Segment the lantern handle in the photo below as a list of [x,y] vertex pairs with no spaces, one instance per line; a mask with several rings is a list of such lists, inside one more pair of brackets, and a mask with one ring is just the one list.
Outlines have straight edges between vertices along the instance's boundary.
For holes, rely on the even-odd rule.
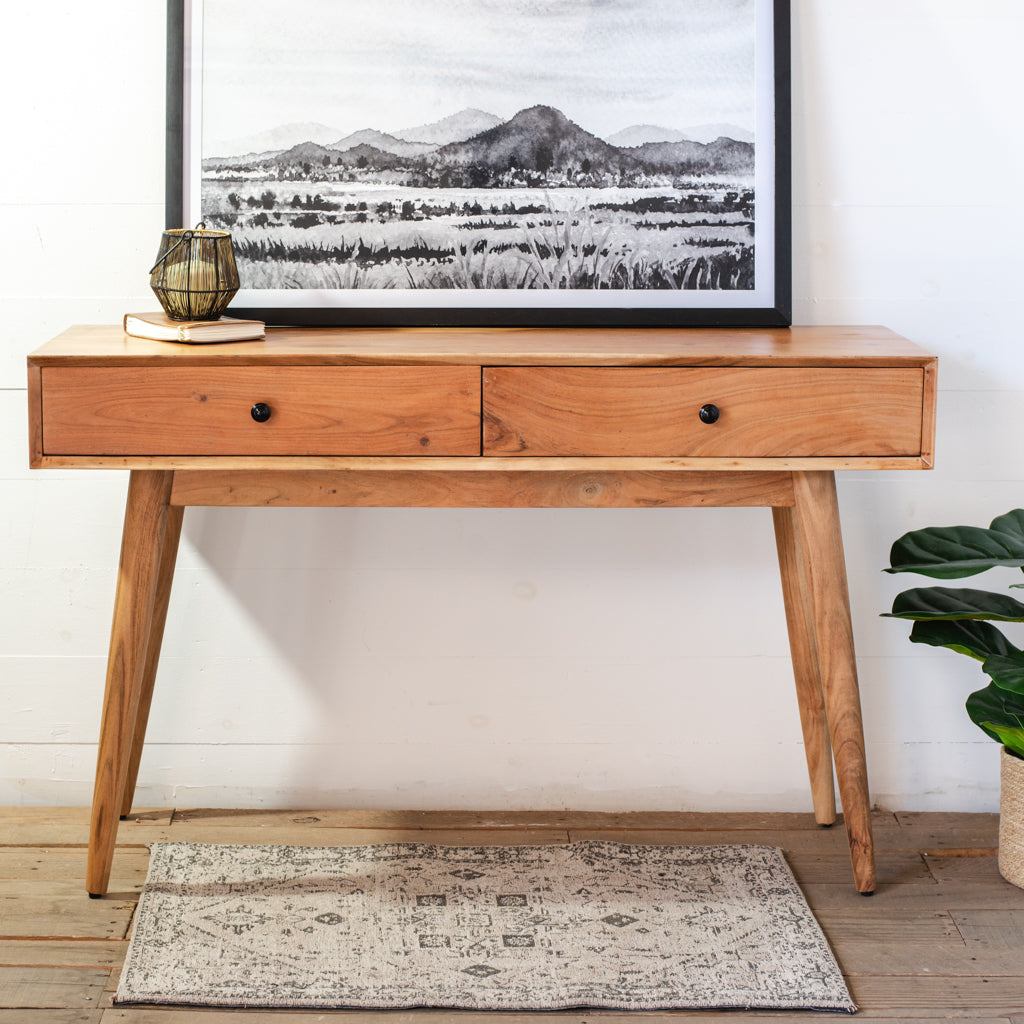
[[148,273],[151,274],[181,245],[187,241],[191,241],[196,231],[206,229],[205,221],[201,221],[196,224],[195,228],[184,231],[176,243],[160,256]]

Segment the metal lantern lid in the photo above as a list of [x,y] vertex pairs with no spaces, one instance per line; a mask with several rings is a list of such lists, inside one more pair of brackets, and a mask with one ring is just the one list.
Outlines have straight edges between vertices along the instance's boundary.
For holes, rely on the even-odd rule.
[[156,262],[151,270],[151,286],[170,320],[218,320],[240,287],[230,232],[207,230],[201,221],[194,229],[167,229],[163,234]]

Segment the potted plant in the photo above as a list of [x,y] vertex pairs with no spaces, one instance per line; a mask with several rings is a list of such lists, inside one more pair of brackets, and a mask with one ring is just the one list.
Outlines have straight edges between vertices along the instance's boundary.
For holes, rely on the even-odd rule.
[[[990,683],[967,698],[966,707],[969,717],[989,736],[1002,743],[999,852],[999,870],[1005,879],[1024,888],[1024,651],[1010,643],[994,622],[1024,622],[1024,604],[1008,594],[961,587],[930,586],[905,591],[896,596],[889,616],[915,620],[909,637],[912,642],[941,646],[978,660]],[[1024,510],[1019,509],[995,518],[987,529],[967,526],[922,529],[905,534],[891,547],[889,573],[911,572],[942,580],[962,579],[996,567],[1024,568]]]

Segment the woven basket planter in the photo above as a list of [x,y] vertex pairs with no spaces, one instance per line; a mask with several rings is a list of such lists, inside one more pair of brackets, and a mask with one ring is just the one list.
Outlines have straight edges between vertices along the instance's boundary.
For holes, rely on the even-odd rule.
[[998,865],[1000,873],[1006,880],[1019,887],[1024,888],[1024,760],[1008,752],[1004,746],[1001,750],[1001,779]]

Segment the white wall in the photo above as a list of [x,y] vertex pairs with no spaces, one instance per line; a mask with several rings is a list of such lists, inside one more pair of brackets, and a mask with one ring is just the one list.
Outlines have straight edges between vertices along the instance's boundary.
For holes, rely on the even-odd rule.
[[[804,810],[810,808],[768,511],[192,510],[188,514],[138,801],[175,805]],[[907,644],[904,625],[877,617],[907,580],[881,574],[891,540],[909,528],[989,519],[1024,502],[1024,369],[1019,322],[1022,157],[1020,56],[1024,8],[1017,0],[794,0],[794,287],[796,323],[884,323],[940,355],[938,466],[932,473],[847,473],[840,483],[874,798],[889,808],[992,810],[997,804],[997,749],[967,721],[962,700],[982,679],[967,659]],[[164,4],[158,0],[106,0],[100,5],[38,0],[7,14],[8,47],[0,71],[4,148],[0,238],[0,804],[89,802],[126,473],[27,471],[24,356],[70,323],[118,321],[125,309],[153,307],[145,276],[162,230]]]

